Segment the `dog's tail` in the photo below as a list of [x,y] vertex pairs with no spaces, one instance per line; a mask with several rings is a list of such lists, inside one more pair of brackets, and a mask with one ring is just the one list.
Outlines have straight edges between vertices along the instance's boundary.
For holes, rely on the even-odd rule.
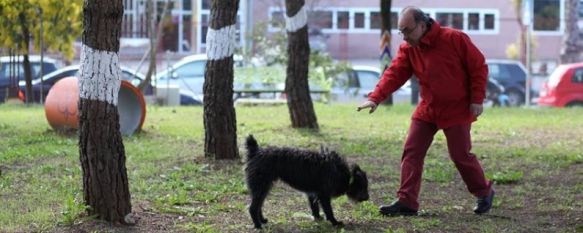
[[246,147],[248,152],[247,155],[247,159],[248,161],[252,159],[253,157],[257,155],[259,147],[257,142],[253,136],[254,135],[249,135],[246,140]]

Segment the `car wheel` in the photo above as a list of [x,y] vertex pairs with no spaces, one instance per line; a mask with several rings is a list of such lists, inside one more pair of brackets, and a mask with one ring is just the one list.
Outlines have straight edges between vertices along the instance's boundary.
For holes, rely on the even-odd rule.
[[508,94],[508,102],[509,106],[514,106],[512,107],[519,106],[520,106],[524,104],[524,95],[521,93],[517,91],[509,91]]

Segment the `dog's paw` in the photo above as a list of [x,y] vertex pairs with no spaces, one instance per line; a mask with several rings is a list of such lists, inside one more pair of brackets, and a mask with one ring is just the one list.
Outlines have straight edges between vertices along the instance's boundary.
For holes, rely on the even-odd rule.
[[313,215],[314,221],[321,221],[324,219],[320,216],[314,216]]
[[264,224],[268,223],[268,219],[266,218],[261,218],[260,220],[262,224]]
[[334,226],[340,228],[344,227],[344,223],[340,221],[337,221],[332,223],[333,225]]

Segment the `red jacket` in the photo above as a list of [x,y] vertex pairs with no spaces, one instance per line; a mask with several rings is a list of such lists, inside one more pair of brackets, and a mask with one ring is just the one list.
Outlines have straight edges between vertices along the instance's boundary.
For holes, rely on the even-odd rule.
[[470,111],[470,103],[482,104],[485,97],[488,69],[483,55],[466,34],[460,31],[445,27],[441,27],[435,20],[430,30],[422,37],[418,46],[412,47],[405,42],[400,45],[399,50],[390,67],[385,70],[374,91],[369,94],[368,99],[378,104],[404,84],[413,74],[418,78],[420,87],[421,101],[413,114],[412,118],[434,123],[441,129],[455,125],[474,122],[476,118]]

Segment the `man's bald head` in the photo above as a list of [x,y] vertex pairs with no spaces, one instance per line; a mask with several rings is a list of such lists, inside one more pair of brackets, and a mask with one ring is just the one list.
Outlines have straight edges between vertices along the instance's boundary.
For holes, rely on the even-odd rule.
[[431,23],[431,19],[420,9],[412,6],[409,6],[404,8],[401,12],[398,23],[398,27],[399,33],[407,43],[412,46],[417,46],[421,38],[430,27]]
[[430,21],[429,17],[423,12],[420,8],[412,6],[408,6],[404,8],[403,8],[401,12],[399,21],[403,20],[410,21],[408,22],[413,21],[413,23],[418,23],[422,22],[426,23]]

